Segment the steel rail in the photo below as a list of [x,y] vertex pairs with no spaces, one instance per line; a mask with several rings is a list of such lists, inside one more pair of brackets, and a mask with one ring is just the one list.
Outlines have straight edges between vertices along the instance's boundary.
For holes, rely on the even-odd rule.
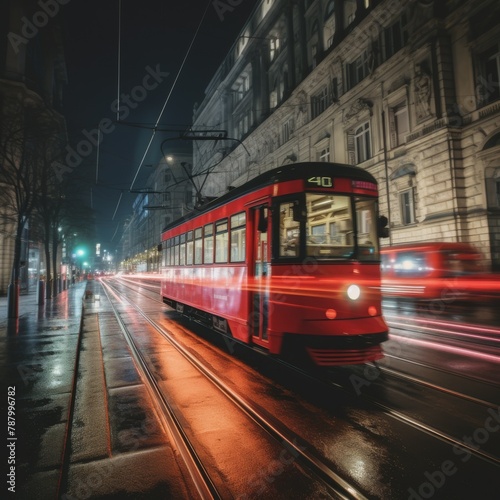
[[365,496],[351,484],[331,469],[329,465],[312,449],[308,449],[308,443],[304,442],[299,436],[280,427],[279,422],[270,422],[271,417],[262,415],[266,411],[254,404],[250,403],[234,391],[226,384],[212,371],[204,365],[158,324],[147,316],[135,303],[129,302],[157,332],[169,341],[174,348],[221,391],[226,397],[266,432],[283,445],[292,453],[301,459],[302,463],[320,479],[336,492],[342,499],[368,500]]
[[[220,499],[222,498],[190,441],[171,406],[162,393],[151,371],[148,367],[145,359],[134,341],[119,312],[113,303],[108,292],[113,288],[108,284],[101,283],[110,303],[113,311],[123,334],[129,346],[135,363],[143,377],[147,382],[146,386],[155,402],[163,421],[164,426],[170,435],[184,461],[195,486],[199,494],[202,499]],[[135,306],[133,303],[127,300],[131,305]]]
[[[441,431],[423,423],[396,410],[391,409],[390,407],[381,403],[365,394],[363,396],[373,404],[380,408],[387,414],[394,418],[422,431],[445,442],[450,443],[461,448],[467,449],[471,454],[496,465],[500,465],[500,458],[467,445],[461,441]],[[154,322],[141,312],[147,321],[155,328],[162,330]],[[303,370],[287,363],[279,362],[302,373],[306,373]],[[492,407],[485,401],[477,399],[477,403],[482,405]],[[335,383],[335,387],[348,392],[343,386]],[[421,383],[425,385],[425,381],[420,381],[415,378],[414,383]],[[469,399],[473,401],[474,397]],[[247,402],[243,402],[243,406]],[[189,353],[186,354],[191,357]],[[433,368],[431,365],[429,368]],[[450,374],[454,374],[452,371]]]

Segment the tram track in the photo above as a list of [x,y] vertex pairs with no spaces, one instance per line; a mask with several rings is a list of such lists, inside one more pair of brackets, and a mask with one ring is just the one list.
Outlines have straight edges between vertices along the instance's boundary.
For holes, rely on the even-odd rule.
[[[377,363],[377,369],[384,373],[393,377],[438,391],[485,407],[490,407],[495,406],[493,402],[471,396],[463,392],[456,391],[448,388],[408,374],[400,370],[396,370],[386,367],[381,363]],[[446,375],[451,375],[458,376],[462,379],[467,379],[471,381],[478,382],[496,387],[491,381],[477,377],[472,377],[465,374],[449,370],[445,370],[437,366],[416,361],[411,359],[398,356],[389,353],[385,353],[385,358],[392,360],[396,360],[423,368],[429,369],[440,372]],[[146,297],[151,298],[146,294],[140,291],[144,286],[143,284],[139,285],[135,282],[139,289],[133,287],[127,284],[123,285]],[[473,325],[468,325],[468,330],[475,331],[483,328]],[[490,328],[492,333],[500,332],[500,329]],[[162,301],[153,296],[152,300],[162,304]],[[146,291],[151,292],[147,287]]]
[[[126,299],[131,307],[158,333],[168,340],[177,351],[194,367],[201,373],[242,412],[263,430],[277,443],[284,447],[292,456],[296,457],[297,463],[305,467],[334,494],[336,498],[345,498],[362,499],[366,498],[359,489],[334,471],[331,465],[320,456],[310,444],[306,442],[298,435],[283,427],[281,423],[256,404],[247,400],[228,385],[179,342],[171,336],[157,323],[153,320],[134,303]],[[187,460],[198,490],[203,498],[217,498],[221,497],[197,453],[194,446],[184,431],[180,422],[171,406],[163,394],[148,365],[147,361],[141,353],[125,323],[116,307],[112,304],[113,310],[118,320],[132,352],[136,363],[151,387],[153,396],[160,406],[162,412],[165,416],[164,421],[174,438],[174,442],[183,450],[182,454]],[[107,295],[112,303],[110,289],[115,293],[120,293],[119,289],[108,283],[102,283]]]
[[[363,393],[362,397],[366,401],[389,417],[428,435],[448,445],[452,448],[463,449],[469,454],[496,467],[500,467],[500,457],[496,455],[480,449],[476,446],[467,444],[460,438],[438,428],[393,407],[389,404],[374,397],[367,393]],[[457,398],[467,401],[468,403],[478,405],[484,408],[493,408],[495,404],[484,399],[472,397],[466,394],[451,390],[429,382],[377,364],[377,367],[385,377],[388,375],[411,384],[421,386],[429,390],[438,391],[450,397]],[[304,377],[309,377],[314,384],[318,384],[321,380],[303,370],[280,360],[275,360],[290,370],[300,371]],[[352,387],[349,387],[347,383],[338,383],[330,381],[331,387],[336,391],[340,390],[352,395]]]
[[[426,424],[421,420],[412,417],[407,414],[365,393],[363,397],[373,405],[378,408],[391,417],[419,430],[450,445],[454,449],[465,449],[470,456],[474,456],[495,466],[500,466],[500,456],[491,454],[480,449],[475,444],[469,444],[458,438],[431,425]],[[487,402],[470,398],[465,395],[446,390],[440,387],[439,390],[453,396],[462,398],[487,407],[493,409],[493,405],[489,406]],[[432,387],[420,381],[417,381],[421,385]],[[415,384],[415,379],[411,381]]]
[[[112,287],[107,284],[103,284],[104,290],[110,302],[113,311],[129,347],[136,365],[147,382],[147,386],[150,391],[154,401],[156,401],[156,407],[163,421],[164,428],[168,430],[171,438],[177,447],[190,474],[190,476],[201,498],[206,499],[217,499],[222,498],[199,457],[187,436],[172,407],[163,394],[148,364],[134,340],[130,332],[113,302],[108,292]],[[134,305],[130,301],[129,305]]]
[[[494,406],[494,403],[483,399],[474,397],[464,393],[450,389],[414,376],[409,375],[401,371],[394,370],[381,365],[382,364],[377,364],[377,368],[383,373],[399,379],[444,393],[487,408]],[[422,364],[414,362],[414,361],[386,354],[386,357],[392,359],[399,359],[407,363],[416,364],[423,366]],[[426,368],[438,369],[427,364]],[[450,373],[443,370],[446,373]]]

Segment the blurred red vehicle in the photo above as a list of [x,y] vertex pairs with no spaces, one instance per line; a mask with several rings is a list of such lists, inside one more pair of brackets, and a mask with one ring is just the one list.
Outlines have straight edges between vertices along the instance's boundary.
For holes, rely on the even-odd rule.
[[382,283],[381,288],[383,297],[430,300],[440,299],[449,301],[456,300],[468,300],[490,298],[500,298],[500,276],[487,272],[482,253],[469,244],[450,242],[429,242],[391,246],[381,249],[381,271]]

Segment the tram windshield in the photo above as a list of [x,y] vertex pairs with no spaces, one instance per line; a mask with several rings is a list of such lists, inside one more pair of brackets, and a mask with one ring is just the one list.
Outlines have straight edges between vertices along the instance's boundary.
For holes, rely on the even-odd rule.
[[376,200],[371,198],[332,194],[312,193],[305,193],[305,210],[301,210],[301,217],[297,216],[297,201],[284,202],[280,204],[280,257],[313,257],[319,259],[355,259],[363,261],[378,261],[380,257],[377,231]]

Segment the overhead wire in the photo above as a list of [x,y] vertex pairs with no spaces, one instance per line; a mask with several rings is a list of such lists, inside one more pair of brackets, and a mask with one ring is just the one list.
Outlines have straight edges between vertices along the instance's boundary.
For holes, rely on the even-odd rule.
[[154,127],[153,132],[150,139],[140,163],[138,167],[130,187],[130,191],[133,187],[133,186],[142,167],[142,165],[154,139],[156,134],[157,128],[162,117],[165,109],[169,101],[173,91],[179,78],[199,32],[207,13],[209,8],[212,3],[212,0],[209,0],[206,7],[202,17],[195,32],[188,48],[168,94],[166,98],[160,113]]

